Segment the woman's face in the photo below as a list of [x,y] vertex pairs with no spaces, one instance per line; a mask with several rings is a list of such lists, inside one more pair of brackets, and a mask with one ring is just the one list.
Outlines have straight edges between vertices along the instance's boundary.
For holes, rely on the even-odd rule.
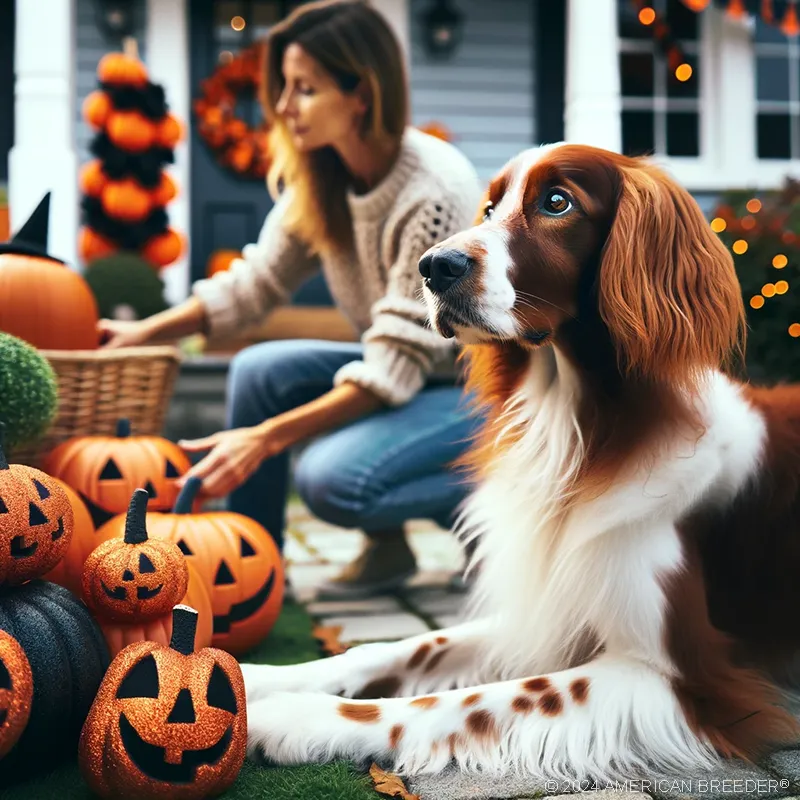
[[328,72],[298,44],[292,43],[285,49],[282,68],[285,85],[276,107],[276,112],[284,121],[291,136],[295,147],[303,153],[329,146],[335,147],[358,135],[360,121],[366,110],[366,105],[358,92],[344,93]]

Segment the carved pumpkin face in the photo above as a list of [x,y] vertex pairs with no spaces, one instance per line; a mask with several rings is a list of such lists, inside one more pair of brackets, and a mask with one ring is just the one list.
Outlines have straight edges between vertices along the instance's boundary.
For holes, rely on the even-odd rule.
[[53,478],[40,470],[22,465],[9,465],[0,448],[0,584],[19,584],[44,574],[58,563],[68,548],[73,532],[73,510],[66,494]]
[[187,606],[176,606],[173,615],[173,633],[169,648],[152,642],[138,642],[120,652],[109,667],[83,728],[79,749],[81,770],[89,786],[103,797],[119,796],[124,788],[126,796],[183,798],[206,797],[220,794],[234,782],[245,757],[247,730],[244,682],[237,662],[230,654],[209,647],[193,653],[196,612]]
[[[264,528],[250,518],[231,512],[216,511],[201,513],[190,513],[201,482],[195,477],[187,481],[171,514],[148,512],[147,522],[150,539],[163,539],[175,543],[191,564],[203,577],[211,590],[214,625],[213,645],[235,654],[245,652],[264,638],[272,628],[282,608],[285,580],[280,554],[273,540]],[[112,520],[107,527],[119,530],[120,520]],[[105,538],[111,534],[104,529],[97,534]]]
[[27,725],[30,714],[33,694],[33,679],[31,667],[21,645],[9,634],[0,629],[0,760],[8,753],[17,741]]
[[150,496],[148,508],[152,510],[169,510],[177,499],[178,490],[174,482],[190,468],[190,461],[181,449],[169,440],[154,436],[131,436],[128,422],[121,419],[117,429],[117,436],[98,436],[76,437],[65,442],[53,449],[45,460],[44,469],[76,489],[88,507],[97,528],[112,517],[125,512],[135,488],[144,488]]
[[120,621],[143,621],[164,615],[185,596],[188,584],[188,570],[185,558],[177,546],[169,542],[148,539],[145,523],[146,508],[148,497],[146,490],[139,489],[134,492],[127,515],[124,537],[104,541],[87,557],[82,576],[82,596],[88,607],[100,617]]

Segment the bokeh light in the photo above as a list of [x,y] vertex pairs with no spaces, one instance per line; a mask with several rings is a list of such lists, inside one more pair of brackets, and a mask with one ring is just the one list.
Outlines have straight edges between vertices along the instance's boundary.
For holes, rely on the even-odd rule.
[[231,26],[233,30],[238,32],[244,30],[246,23],[245,19],[241,16],[237,15],[231,19]]
[[800,338],[800,323],[794,323],[789,326],[788,332],[791,337],[795,338]]
[[756,198],[747,201],[746,208],[749,212],[754,214],[759,212],[762,207],[761,201]]
[[742,228],[746,230],[753,230],[756,226],[756,219],[752,216],[748,215],[742,218],[741,223]]
[[775,285],[771,283],[767,283],[762,287],[761,292],[764,297],[769,298],[773,297],[776,292]]
[[727,226],[726,221],[720,217],[716,217],[711,221],[710,225],[713,231],[719,233],[725,230]]
[[638,17],[641,24],[646,25],[651,25],[655,20],[656,14],[653,8],[649,7],[643,7],[639,12]]
[[789,288],[788,282],[784,280],[779,280],[774,285],[776,294],[781,295],[786,294]]
[[783,254],[778,254],[774,256],[772,262],[772,266],[777,269],[782,269],[787,266],[788,262],[788,258]]
[[748,243],[742,239],[738,239],[733,243],[732,248],[733,252],[739,255],[743,254],[747,251],[748,247]]
[[763,307],[765,303],[764,298],[760,295],[754,295],[750,300],[750,306],[755,309],[759,309]]
[[691,66],[687,63],[683,63],[678,66],[675,71],[675,76],[679,81],[684,82],[688,81],[692,77],[693,71]]

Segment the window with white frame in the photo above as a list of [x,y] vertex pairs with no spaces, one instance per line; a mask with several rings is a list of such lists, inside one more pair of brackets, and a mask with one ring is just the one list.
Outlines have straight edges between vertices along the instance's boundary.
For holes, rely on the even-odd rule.
[[759,159],[800,159],[800,43],[796,37],[788,37],[776,26],[767,24],[759,19],[755,22],[754,43],[756,78],[756,151]]
[[[622,150],[627,155],[655,154],[676,157],[699,157],[700,151],[701,110],[699,86],[699,74],[702,67],[700,56],[700,15],[690,10],[679,0],[650,0],[643,15],[634,0],[618,0],[620,49],[619,55],[622,109]],[[653,16],[666,22],[673,39],[677,41],[683,54],[683,62],[689,65],[678,70],[671,66],[652,30]]]

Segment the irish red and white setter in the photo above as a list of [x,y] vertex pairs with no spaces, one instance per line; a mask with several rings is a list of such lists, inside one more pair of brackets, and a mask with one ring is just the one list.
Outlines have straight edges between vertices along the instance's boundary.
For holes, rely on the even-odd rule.
[[470,622],[400,642],[362,646],[330,659],[288,667],[245,666],[250,752],[280,763],[372,758],[403,774],[437,771],[449,763],[496,773],[512,769],[543,777],[613,780],[713,766],[720,757],[757,758],[768,749],[798,739],[798,724],[782,706],[776,678],[800,643],[800,387],[756,388],[736,376],[745,327],[741,292],[731,257],[687,192],[651,163],[584,146],[560,144],[522,152],[490,184],[482,221],[432,248],[419,262],[432,324],[440,333],[464,343],[471,391],[488,411],[488,421],[467,460],[477,484],[463,511],[459,528],[475,541],[476,585]]

